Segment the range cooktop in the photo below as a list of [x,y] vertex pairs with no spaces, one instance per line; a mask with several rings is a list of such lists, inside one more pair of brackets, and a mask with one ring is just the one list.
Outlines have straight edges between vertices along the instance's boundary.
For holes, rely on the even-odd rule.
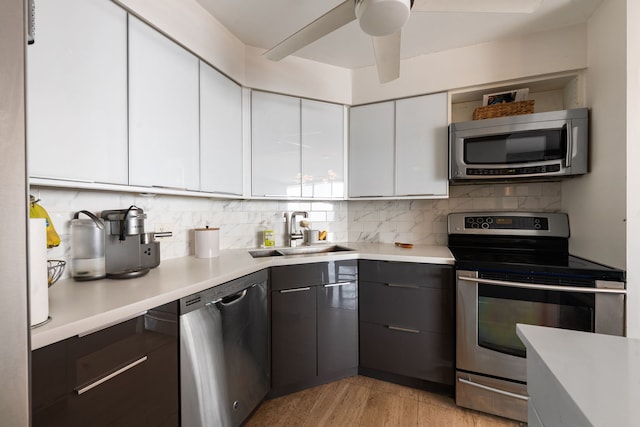
[[569,230],[568,218],[566,214],[558,213],[497,212],[488,213],[457,213],[449,215],[449,248],[456,260],[456,269],[478,271],[485,275],[496,274],[502,276],[510,274],[516,276],[520,281],[527,276],[537,276],[527,281],[541,280],[540,275],[557,276],[553,279],[561,282],[563,277],[589,282],[597,280],[625,281],[625,271],[569,254],[568,248]]

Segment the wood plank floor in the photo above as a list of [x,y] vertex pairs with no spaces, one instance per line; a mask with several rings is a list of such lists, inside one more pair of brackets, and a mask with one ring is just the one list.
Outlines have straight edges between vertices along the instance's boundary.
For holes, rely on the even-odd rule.
[[457,407],[453,399],[445,396],[381,381],[362,376],[356,376],[264,402],[247,422],[245,427],[278,426],[288,427],[305,426],[359,427],[398,426],[411,426],[424,427],[428,426],[447,427],[518,427],[526,424]]

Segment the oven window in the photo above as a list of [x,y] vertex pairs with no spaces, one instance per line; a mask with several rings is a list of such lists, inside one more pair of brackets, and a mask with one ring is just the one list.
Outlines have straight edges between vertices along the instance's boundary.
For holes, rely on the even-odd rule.
[[594,318],[595,296],[590,294],[522,289],[488,285],[478,285],[478,345],[490,349],[515,356],[526,357],[525,347],[516,334],[516,323],[562,328],[590,332],[594,332]]
[[484,137],[468,138],[464,140],[464,160],[466,164],[496,164],[500,165],[517,163],[538,162],[548,160],[564,159],[566,150],[565,129],[554,129],[552,130],[531,131],[490,136]]

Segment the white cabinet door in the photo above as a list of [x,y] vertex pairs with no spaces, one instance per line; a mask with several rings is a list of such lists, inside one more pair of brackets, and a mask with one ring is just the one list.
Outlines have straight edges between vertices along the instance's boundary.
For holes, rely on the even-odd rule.
[[396,101],[396,196],[409,196],[448,195],[448,141],[447,93],[437,94],[405,99]]
[[394,143],[395,129],[394,114],[395,106],[394,102],[385,102],[350,108],[349,170],[349,197],[369,197],[394,196]]
[[344,107],[340,105],[307,100],[302,100],[301,104],[302,154],[302,196],[317,198],[344,198]]
[[300,177],[301,165],[300,136],[300,99],[282,95],[252,91],[252,126],[252,195],[258,197],[301,197]]
[[198,82],[199,60],[195,56],[131,15],[129,19],[129,98],[130,136],[129,156],[131,185],[154,186],[199,190],[199,86]]
[[48,0],[37,3],[36,26],[36,43],[27,47],[27,107],[29,176],[34,177],[88,181],[121,184],[127,184],[127,39],[126,12],[108,0]]
[[243,152],[242,129],[242,90],[240,86],[217,71],[212,67],[201,61],[200,66],[200,189],[203,191],[237,195],[243,195]]

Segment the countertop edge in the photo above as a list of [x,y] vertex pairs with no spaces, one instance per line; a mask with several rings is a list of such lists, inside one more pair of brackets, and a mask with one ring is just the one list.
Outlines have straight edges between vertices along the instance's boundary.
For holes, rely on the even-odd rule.
[[[560,387],[567,399],[575,405],[574,411],[586,420],[589,424],[597,426],[614,425],[619,426],[634,425],[640,417],[640,408],[635,403],[640,395],[640,370],[635,367],[640,366],[640,340],[631,338],[522,324],[517,324],[516,333],[526,346],[544,366],[550,376],[550,387]],[[616,390],[625,390],[624,396],[619,395]],[[570,408],[564,408],[565,413]]]
[[236,249],[221,251],[219,258],[199,259],[192,256],[166,260],[142,278],[123,280],[100,280],[88,282],[78,282],[71,279],[63,280],[49,288],[51,322],[31,330],[31,349],[35,350],[77,335],[106,328],[155,307],[273,266],[356,259],[453,265],[455,260],[446,246],[417,245],[412,249],[398,248],[391,244],[359,243],[343,243],[353,251],[303,255],[253,258],[248,253],[248,249]]

